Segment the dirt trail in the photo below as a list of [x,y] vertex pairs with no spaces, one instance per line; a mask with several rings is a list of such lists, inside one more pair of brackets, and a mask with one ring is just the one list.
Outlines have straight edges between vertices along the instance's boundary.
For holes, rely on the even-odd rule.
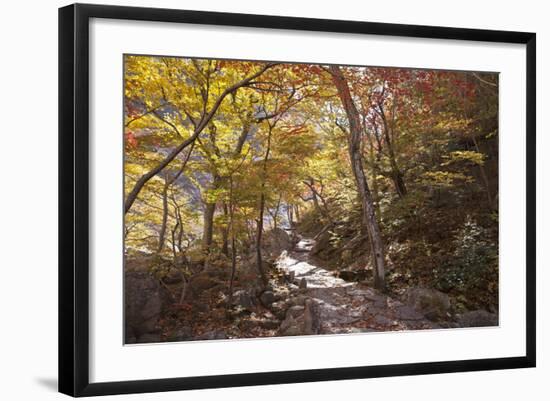
[[318,333],[343,333],[398,330],[412,330],[438,328],[436,324],[428,320],[414,309],[363,284],[354,282],[349,282],[337,277],[331,272],[315,264],[310,256],[310,252],[315,243],[314,239],[302,238],[291,252],[284,251],[277,261],[277,268],[289,275],[294,275],[294,282],[298,283],[305,279],[308,287],[298,290],[296,284],[291,284],[292,293],[300,293],[294,297],[300,296],[309,298],[315,303],[319,321]]

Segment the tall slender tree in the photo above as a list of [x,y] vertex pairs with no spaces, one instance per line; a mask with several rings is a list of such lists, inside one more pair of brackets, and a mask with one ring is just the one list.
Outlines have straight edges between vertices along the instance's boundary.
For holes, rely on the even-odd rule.
[[362,221],[367,230],[371,246],[371,250],[374,274],[374,288],[385,290],[385,257],[383,244],[379,227],[376,217],[375,207],[364,170],[361,149],[362,135],[363,131],[360,116],[353,101],[347,81],[339,67],[334,65],[329,67],[333,82],[336,88],[343,107],[347,116],[349,125],[348,148],[352,168],[362,206]]

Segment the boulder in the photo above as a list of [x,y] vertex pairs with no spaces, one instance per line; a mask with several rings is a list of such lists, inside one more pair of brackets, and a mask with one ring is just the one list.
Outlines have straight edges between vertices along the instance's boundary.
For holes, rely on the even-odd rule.
[[288,280],[289,282],[293,282],[295,279],[295,271],[290,271],[288,276]]
[[279,319],[284,319],[286,315],[286,312],[289,306],[286,301],[279,301],[271,304],[270,307],[271,312]]
[[286,310],[286,316],[280,326],[279,331],[280,335],[286,336],[299,335],[302,333],[302,322],[300,322],[300,317],[303,316],[304,306],[293,306]]
[[395,310],[395,313],[397,318],[403,320],[416,320],[416,321],[424,319],[424,316],[416,311],[413,307],[406,305],[400,305],[402,306],[398,306]]
[[319,333],[320,327],[320,322],[319,309],[317,304],[311,299],[306,299],[304,305],[304,313],[303,317],[304,321],[303,328],[303,334],[307,335],[311,335]]
[[458,320],[458,325],[461,327],[483,327],[498,326],[499,322],[498,314],[491,313],[484,310],[475,310],[464,313],[460,316]]
[[308,299],[307,295],[304,295],[300,294],[295,296],[294,296],[287,301],[293,306],[294,305],[304,306],[306,299]]
[[184,341],[192,339],[193,335],[193,330],[189,327],[180,327],[175,330],[168,339],[170,341]]
[[175,268],[171,268],[167,272],[162,279],[164,283],[169,285],[181,283],[183,279],[183,274],[179,269]]
[[194,294],[198,294],[203,291],[208,290],[220,284],[219,282],[206,272],[202,272],[192,277],[189,282],[189,288]]
[[304,311],[304,306],[297,305],[290,307],[287,311],[286,316],[290,318],[295,319],[302,315]]
[[451,306],[449,297],[445,294],[434,289],[424,288],[416,287],[418,288],[411,288],[405,291],[404,296],[404,301],[420,313],[424,315],[427,319],[434,320],[446,318]]
[[[237,267],[236,282],[239,282],[240,285],[244,287],[259,286],[263,285],[260,276],[257,265],[257,258],[255,254],[252,254],[239,261]],[[262,261],[262,265],[264,272],[269,272],[273,268],[273,264],[271,262],[264,259]],[[229,271],[231,269],[226,269]]]
[[266,307],[267,307],[278,300],[279,298],[271,291],[268,290],[261,293],[260,298],[261,303]]
[[388,316],[380,315],[376,315],[374,319],[374,320],[377,325],[386,326],[391,326],[394,324],[394,320],[387,317]]
[[261,327],[267,330],[274,330],[279,328],[281,322],[279,320],[271,319],[267,319],[265,320],[261,320],[259,323]]
[[340,270],[337,275],[337,277],[349,282],[353,281],[357,281],[357,272],[352,270]]
[[227,256],[222,253],[213,253],[207,258],[203,272],[204,273],[208,274],[209,277],[220,280],[229,280],[231,273],[231,261]]
[[315,243],[311,249],[310,255],[314,256],[318,256],[322,258],[327,258],[328,255],[334,251],[334,249],[331,243],[331,235],[328,230],[321,233],[316,239]]
[[265,233],[263,237],[263,245],[264,251],[268,257],[274,260],[285,250],[289,250],[293,248],[294,244],[293,241],[289,235],[284,229],[276,228]]
[[362,269],[353,270],[349,269],[339,270],[336,276],[342,279],[349,282],[356,282],[371,281],[373,273],[372,270]]
[[126,342],[143,342],[141,338],[147,334],[157,332],[157,323],[163,306],[167,301],[166,296],[158,280],[145,271],[125,271],[124,291],[125,299],[125,334]]
[[286,316],[279,328],[279,334],[283,336],[310,335],[319,333],[320,329],[320,321],[318,305],[311,298],[307,298],[303,306],[296,305],[289,308],[286,313]]
[[237,290],[233,295],[233,305],[236,306],[240,307],[244,309],[249,309],[256,305],[256,300],[254,296],[251,295],[249,291],[243,290]]

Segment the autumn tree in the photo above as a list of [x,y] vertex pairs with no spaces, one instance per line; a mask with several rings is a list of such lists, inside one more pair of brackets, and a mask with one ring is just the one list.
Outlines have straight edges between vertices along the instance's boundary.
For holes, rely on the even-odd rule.
[[[128,111],[126,125],[129,129],[132,124],[146,116],[151,116],[167,126],[177,138],[181,138],[179,143],[148,171],[139,178],[127,195],[125,202],[125,212],[127,213],[145,184],[170,164],[181,152],[195,141],[212,120],[227,96],[233,94],[240,88],[252,82],[275,64],[268,63],[261,66],[255,71],[251,71],[243,78],[238,76],[239,72],[232,68],[225,73],[219,62],[208,61],[201,67],[197,61],[180,59],[146,59],[129,56],[127,71],[126,98]],[[189,85],[187,79],[194,81],[194,85]]]
[[346,80],[339,66],[330,66],[330,72],[339,97],[347,116],[349,126],[348,147],[352,168],[363,210],[363,223],[367,230],[370,242],[374,269],[374,287],[380,289],[385,289],[385,269],[384,250],[379,226],[376,217],[374,204],[367,180],[363,165],[363,160],[361,152],[362,135],[363,131],[360,117],[352,97]]

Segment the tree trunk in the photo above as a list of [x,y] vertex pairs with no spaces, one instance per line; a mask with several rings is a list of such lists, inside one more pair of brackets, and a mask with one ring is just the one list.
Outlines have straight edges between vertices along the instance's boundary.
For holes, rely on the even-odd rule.
[[167,176],[165,179],[165,183],[163,189],[162,195],[163,209],[161,228],[159,234],[159,242],[157,250],[157,253],[160,253],[164,247],[166,232],[168,216],[168,187],[169,185]]
[[180,207],[177,202],[174,196],[172,196],[172,200],[175,212],[176,222],[177,222],[175,226],[172,231],[172,245],[175,257],[174,262],[178,264],[180,263],[176,259],[176,247],[177,249],[177,255],[181,255],[183,252],[182,246],[183,236],[184,231],[183,230],[183,219],[181,213]]
[[[382,103],[378,103],[379,110],[383,123],[384,129],[383,127],[384,135],[385,139],[388,150],[389,159],[392,172],[392,179],[397,193],[400,198],[403,198],[407,193],[407,189],[404,181],[403,174],[397,163],[393,146],[393,142],[390,136],[390,128],[386,118],[384,108]],[[393,135],[393,125],[392,127],[392,137]]]
[[223,205],[223,211],[226,223],[226,225],[222,230],[222,252],[224,255],[229,256],[229,247],[228,243],[229,231],[230,225],[227,219],[228,219],[229,214],[229,210],[228,206],[226,202],[224,202]]
[[[489,209],[491,210],[495,210],[493,197],[492,196],[489,180],[485,168],[483,164],[479,165],[481,175],[485,188],[485,192],[487,197]],[[472,139],[477,152],[483,154],[480,150],[480,148],[477,141],[473,135]]]
[[263,284],[266,285],[267,283],[267,278],[264,270],[262,256],[262,252],[261,248],[262,244],[263,226],[264,213],[265,201],[265,196],[263,193],[260,195],[259,206],[259,213],[257,222],[256,243],[256,262],[257,268],[261,278]]
[[166,238],[166,234],[168,215],[168,192],[169,188],[180,176],[182,174],[194,148],[194,143],[192,143],[190,148],[180,168],[177,172],[173,177],[169,179],[167,175],[165,175],[165,183],[163,189],[162,197],[163,203],[163,213],[161,229],[159,235],[159,245],[158,243],[157,253],[160,253],[163,249]]
[[[214,217],[216,208],[216,202],[210,203],[206,201],[205,208],[203,218],[203,239],[202,244],[203,250],[208,254],[213,241],[214,221]],[[213,178],[212,186],[211,190],[216,190],[219,188],[221,179],[217,174]]]
[[324,214],[319,204],[318,199],[316,193],[317,192],[311,191],[312,195],[312,199],[314,204],[314,206],[317,211],[321,216],[324,215]]
[[392,180],[394,184],[394,186],[399,197],[402,198],[407,195],[407,190],[403,177],[403,175],[400,170],[396,167],[392,169]]
[[373,197],[373,201],[375,205],[376,215],[377,220],[381,219],[380,198],[379,192],[378,181],[377,176],[379,175],[379,171],[377,167],[376,167],[379,163],[378,156],[375,156],[375,150],[373,140],[367,132],[367,138],[369,142],[369,161],[371,168],[371,178]]
[[206,203],[205,206],[203,218],[203,236],[202,247],[204,251],[208,253],[212,244],[213,238],[213,221],[216,207],[216,203]]
[[[309,181],[303,181],[306,186],[310,189],[315,208],[321,216],[324,216],[330,223],[334,223],[327,203],[325,199],[321,194],[315,187],[315,183],[314,179],[310,178]],[[320,199],[323,205],[323,208],[321,208],[318,200]]]
[[299,207],[297,204],[295,207],[295,212],[296,222],[298,222],[302,219],[301,218]]
[[228,224],[231,240],[231,273],[229,286],[228,293],[228,302],[225,308],[230,309],[232,306],[233,296],[234,280],[236,272],[236,257],[237,257],[235,236],[234,221],[234,212],[233,189],[233,179],[232,175],[229,179],[230,184],[229,195],[229,226]]
[[176,221],[176,223],[172,229],[171,236],[172,234],[172,245],[173,261],[176,265],[177,264],[178,258],[178,252],[176,248],[176,233],[178,229],[179,225],[179,221]]
[[267,136],[266,152],[264,157],[262,170],[260,199],[259,200],[259,213],[257,222],[256,245],[256,260],[257,268],[261,277],[263,284],[267,286],[267,278],[263,266],[261,246],[262,246],[263,225],[265,202],[265,192],[264,194],[267,171],[267,161],[268,163],[271,147],[272,126],[269,124],[268,138]]
[[362,205],[362,223],[366,226],[370,241],[374,270],[374,287],[381,290],[385,290],[385,274],[384,251],[380,232],[377,220],[375,214],[375,209],[363,166],[361,154],[361,139],[362,129],[359,114],[353,101],[351,95],[347,82],[338,66],[331,66],[332,80],[336,87],[338,94],[346,113],[349,123],[350,130],[348,140],[348,145],[352,169],[353,171]]
[[267,208],[267,211],[271,217],[272,221],[272,230],[276,230],[278,227],[278,219],[280,211],[282,195],[280,194],[275,208],[272,210],[269,208]]
[[281,196],[279,193],[279,196],[275,210],[273,217],[272,215],[273,221],[273,227],[275,231],[278,227],[278,219],[279,211],[281,203]]
[[287,204],[286,211],[287,209],[287,216],[290,228],[293,228],[294,226],[293,213],[293,209],[292,205]]

